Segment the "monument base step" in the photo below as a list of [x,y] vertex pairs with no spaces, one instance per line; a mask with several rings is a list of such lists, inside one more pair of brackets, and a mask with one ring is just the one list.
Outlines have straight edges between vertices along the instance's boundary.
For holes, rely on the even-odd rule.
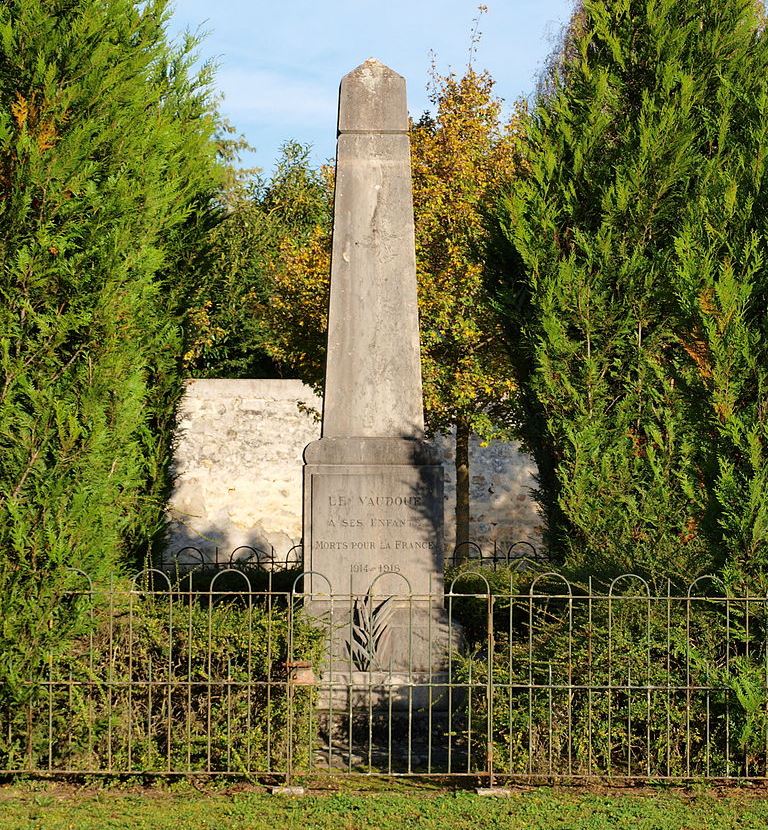
[[375,671],[354,671],[346,674],[334,672],[332,678],[323,675],[318,684],[318,710],[322,713],[331,713],[335,715],[346,712],[357,714],[373,710],[374,715],[390,712],[447,711],[451,702],[455,706],[457,700],[462,699],[461,690],[450,690],[447,672],[436,672],[419,674],[395,673]]

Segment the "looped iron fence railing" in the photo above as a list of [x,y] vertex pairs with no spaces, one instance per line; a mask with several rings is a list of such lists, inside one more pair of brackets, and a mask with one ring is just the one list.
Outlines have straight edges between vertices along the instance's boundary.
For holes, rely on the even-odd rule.
[[191,545],[180,548],[165,555],[159,565],[160,569],[172,574],[176,573],[186,576],[190,571],[214,573],[221,570],[234,569],[269,572],[291,571],[300,570],[303,564],[303,550],[301,544],[291,546],[284,554],[278,554],[272,546],[263,546],[241,545],[230,551],[222,550],[217,546],[207,549]]
[[[170,573],[178,572],[184,575],[191,571],[212,573],[218,570],[236,568],[254,571],[273,572],[301,570],[303,563],[303,549],[301,543],[293,546],[284,553],[279,553],[271,546],[240,545],[231,551],[223,550],[216,546],[205,548],[189,545],[167,554],[161,565],[162,569]],[[495,540],[487,543],[467,542],[456,545],[446,557],[446,565],[457,566],[468,563],[495,570],[504,567],[519,569],[539,567],[548,560],[531,541],[525,540],[502,542]]]
[[501,590],[492,569],[460,570],[442,592],[392,594],[394,582],[373,585],[365,595],[342,594],[320,574],[294,573],[285,589],[256,585],[261,573],[234,566],[218,569],[203,590],[161,571],[142,572],[133,581],[94,586],[85,574],[73,574],[72,587],[51,614],[50,628],[61,627],[61,638],[21,682],[9,683],[0,708],[0,773],[246,775],[286,779],[344,774],[430,776],[495,780],[665,780],[768,779],[768,597],[729,593],[718,579],[699,580],[676,591],[628,574],[604,586],[573,583],[557,573],[511,571],[509,584]]
[[531,564],[540,565],[546,562],[546,558],[531,541],[520,540],[509,543],[500,542],[495,540],[484,545],[474,542],[466,542],[456,545],[447,557],[447,565],[458,566],[468,563],[495,570],[502,567],[523,568]]

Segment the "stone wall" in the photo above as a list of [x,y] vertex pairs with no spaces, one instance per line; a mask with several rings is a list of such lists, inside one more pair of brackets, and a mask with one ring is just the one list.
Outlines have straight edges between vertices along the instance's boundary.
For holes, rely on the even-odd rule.
[[[207,560],[227,561],[232,551],[241,546],[275,551],[276,559],[284,558],[301,539],[303,448],[320,435],[320,424],[312,412],[320,413],[321,401],[298,380],[193,380],[188,382],[179,417],[175,454],[175,487],[169,507],[169,556],[189,545],[198,549]],[[541,521],[530,494],[536,469],[531,459],[519,451],[515,445],[496,441],[484,448],[474,439],[471,445],[472,537],[489,554],[495,543],[500,551],[521,539],[539,545]],[[450,435],[438,439],[445,461],[445,487],[446,547],[449,552],[454,545],[453,512],[455,502],[454,445]],[[242,549],[237,556],[249,555]]]
[[[522,541],[527,542],[540,550],[542,526],[539,509],[531,494],[536,485],[535,476],[537,472],[535,462],[513,442],[493,441],[483,447],[478,438],[472,435],[470,442],[470,538],[481,547],[484,555],[491,555],[495,547],[499,554],[504,554],[510,546]],[[443,456],[445,475],[445,533],[446,555],[451,555],[455,541],[455,505],[456,487],[455,464],[455,436],[439,436],[436,442]],[[518,554],[523,555],[532,553],[526,546],[518,546]]]

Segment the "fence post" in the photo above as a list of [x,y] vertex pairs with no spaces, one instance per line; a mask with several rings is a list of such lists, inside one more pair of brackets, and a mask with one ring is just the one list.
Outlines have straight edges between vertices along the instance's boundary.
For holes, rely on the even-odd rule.
[[487,718],[487,733],[486,737],[487,747],[487,770],[489,782],[488,786],[492,789],[494,785],[494,759],[493,730],[494,694],[494,620],[493,612],[495,596],[489,589],[487,597]]

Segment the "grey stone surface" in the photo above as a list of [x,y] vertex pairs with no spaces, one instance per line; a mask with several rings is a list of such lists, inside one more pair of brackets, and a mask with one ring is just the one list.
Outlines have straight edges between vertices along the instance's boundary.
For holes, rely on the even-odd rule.
[[[511,555],[524,555],[530,552],[525,541],[540,551],[543,525],[539,507],[533,497],[533,492],[537,487],[537,468],[533,458],[523,452],[516,441],[491,441],[484,445],[474,433],[470,438],[470,539],[481,548],[485,555],[490,556],[495,549],[502,556],[512,547]],[[456,492],[455,467],[455,433],[437,436],[434,442],[435,449],[445,466],[445,526],[444,543],[447,556],[452,552],[455,544],[455,524],[454,519]]]
[[[341,134],[338,140],[326,375],[322,437],[359,436],[422,438],[423,418],[409,140],[406,119],[390,116],[394,112],[406,112],[404,80],[378,62],[368,61],[342,79],[339,126],[352,124],[365,133]],[[401,134],[388,134],[397,123]],[[353,109],[358,102],[364,108],[361,114]]]
[[345,76],[340,83],[338,129],[339,133],[350,132],[408,132],[408,116],[406,98],[406,83],[403,77],[374,58],[370,58]]
[[337,463],[350,464],[441,464],[441,457],[434,447],[420,440],[405,438],[401,439],[366,437],[346,437],[344,438],[326,438],[308,445],[304,452],[304,459],[307,464]]
[[[168,560],[187,545],[199,549],[206,562],[227,563],[232,552],[242,545],[276,552],[277,557],[285,557],[291,548],[301,542],[302,485],[301,456],[305,445],[319,435],[319,422],[313,419],[310,410],[320,410],[322,401],[298,380],[230,380],[208,379],[188,381],[179,411],[174,451],[174,488],[168,508]],[[190,552],[183,560],[192,562],[195,555]],[[237,555],[248,555],[244,549]]]
[[[364,594],[370,589],[383,596],[409,594],[425,595],[442,593],[442,515],[443,473],[441,465],[389,464],[349,464],[308,465],[305,469],[305,568],[326,578],[333,594]],[[325,579],[312,587],[326,593]]]

